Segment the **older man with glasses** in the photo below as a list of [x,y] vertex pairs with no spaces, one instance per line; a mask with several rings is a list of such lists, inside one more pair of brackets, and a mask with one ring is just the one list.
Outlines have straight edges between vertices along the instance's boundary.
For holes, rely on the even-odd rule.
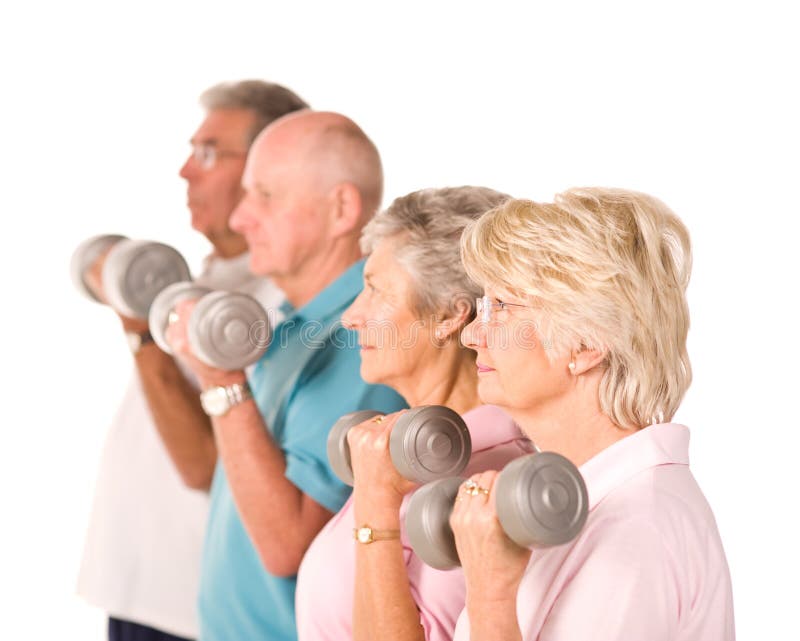
[[[109,613],[109,641],[164,641],[197,637],[196,604],[201,553],[208,508],[207,494],[218,455],[209,418],[201,408],[196,380],[153,342],[145,321],[122,317],[122,326],[135,346],[134,359],[137,370],[113,422],[105,445],[78,584],[79,595]],[[280,290],[267,279],[250,274],[247,245],[242,236],[229,228],[229,218],[243,196],[241,182],[249,145],[266,125],[286,114],[308,107],[294,92],[278,85],[255,80],[216,85],[202,94],[200,101],[207,115],[191,139],[191,152],[179,174],[187,181],[187,197],[192,227],[207,238],[213,249],[196,281],[211,288],[243,291],[257,297],[265,306],[275,307],[284,299]]]

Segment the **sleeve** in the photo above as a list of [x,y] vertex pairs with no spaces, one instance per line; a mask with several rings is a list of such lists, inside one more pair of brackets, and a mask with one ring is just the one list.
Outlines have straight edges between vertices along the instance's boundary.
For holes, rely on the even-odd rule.
[[340,481],[333,472],[327,458],[327,436],[334,423],[344,414],[362,409],[373,409],[385,412],[394,412],[406,406],[402,398],[388,387],[365,384],[360,375],[360,356],[354,349],[340,349],[330,345],[310,363],[294,394],[287,413],[283,446],[287,462],[286,477],[306,494],[332,512],[337,512],[348,498],[351,488]]
[[[561,589],[544,621],[539,637],[540,641],[583,641],[590,638],[608,641],[629,641],[633,639],[646,639],[650,641],[668,641],[676,638],[679,623],[680,609],[677,569],[672,556],[652,523],[640,523],[633,527],[626,527],[604,532],[581,551],[585,558]],[[524,594],[522,599],[518,599],[518,610],[520,617],[524,617]],[[520,621],[524,639],[529,628],[524,621]]]

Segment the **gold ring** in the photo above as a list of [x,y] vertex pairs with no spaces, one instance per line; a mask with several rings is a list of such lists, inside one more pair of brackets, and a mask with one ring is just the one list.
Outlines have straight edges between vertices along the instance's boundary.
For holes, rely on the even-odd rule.
[[480,486],[472,479],[468,479],[463,485],[464,493],[470,496],[476,496],[480,494],[489,495],[489,490]]
[[372,418],[371,421],[378,424],[382,423],[384,419],[384,416],[380,415]]
[[177,313],[173,310],[169,312],[168,317],[168,324],[171,325],[179,321],[179,317]]

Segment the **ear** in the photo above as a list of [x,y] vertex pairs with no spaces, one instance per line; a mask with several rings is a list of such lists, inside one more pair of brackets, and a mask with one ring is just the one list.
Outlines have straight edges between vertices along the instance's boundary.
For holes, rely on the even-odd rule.
[[458,337],[461,331],[468,322],[470,318],[472,307],[466,300],[460,300],[456,302],[453,310],[448,310],[445,315],[436,319],[434,330],[436,338],[442,340],[448,339],[454,335]]
[[353,183],[340,183],[331,189],[328,195],[330,206],[330,226],[332,237],[338,237],[348,234],[357,228],[362,217],[362,198],[358,189]]
[[593,369],[604,362],[607,356],[607,350],[592,349],[584,347],[579,351],[573,353],[570,362],[575,364],[574,368],[570,366],[569,371],[574,375],[578,375],[583,374]]

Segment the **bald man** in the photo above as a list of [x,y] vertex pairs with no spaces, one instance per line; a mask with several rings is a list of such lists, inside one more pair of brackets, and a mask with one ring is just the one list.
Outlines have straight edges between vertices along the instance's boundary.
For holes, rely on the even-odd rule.
[[[250,250],[250,271],[270,277],[286,294],[282,320],[267,352],[250,375],[208,368],[195,358],[187,341],[185,321],[194,303],[179,306],[179,320],[170,327],[167,337],[200,381],[204,406],[211,417],[219,456],[211,491],[211,505],[203,562],[199,603],[202,641],[230,639],[284,641],[295,640],[294,601],[295,576],[306,549],[323,525],[345,502],[350,490],[333,474],[326,456],[326,439],[331,426],[343,414],[367,408],[389,413],[405,406],[403,400],[387,387],[364,384],[359,375],[360,363],[356,336],[340,326],[339,318],[361,290],[363,263],[359,242],[360,231],[380,205],[383,178],[380,157],[373,143],[355,123],[340,114],[304,111],[281,118],[263,131],[250,149],[243,178],[245,196],[230,219],[230,227],[244,236]],[[215,407],[211,399],[225,400]]]

